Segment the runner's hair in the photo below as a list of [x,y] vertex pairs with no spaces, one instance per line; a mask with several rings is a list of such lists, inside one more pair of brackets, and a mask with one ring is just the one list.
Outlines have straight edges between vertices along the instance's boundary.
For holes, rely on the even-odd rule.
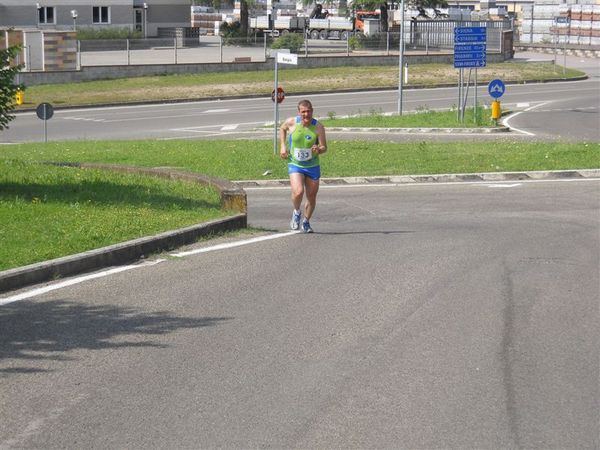
[[312,103],[308,100],[304,99],[306,100],[301,100],[298,104],[298,108],[299,110],[301,106],[307,107],[311,109],[313,109]]

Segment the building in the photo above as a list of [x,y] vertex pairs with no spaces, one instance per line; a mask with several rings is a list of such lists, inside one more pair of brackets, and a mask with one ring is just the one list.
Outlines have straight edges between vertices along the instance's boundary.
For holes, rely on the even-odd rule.
[[72,30],[78,27],[94,28],[98,29],[107,28],[117,28],[140,31],[147,37],[158,36],[158,28],[190,27],[190,0],[39,0],[35,1],[27,0],[0,0],[0,28],[5,28],[51,30]]

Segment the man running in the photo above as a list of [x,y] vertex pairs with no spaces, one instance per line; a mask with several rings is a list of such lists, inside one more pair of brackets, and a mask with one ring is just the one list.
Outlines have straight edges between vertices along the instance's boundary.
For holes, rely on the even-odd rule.
[[288,171],[291,189],[291,196],[294,209],[290,225],[292,230],[299,230],[301,218],[301,202],[306,192],[306,200],[304,208],[304,219],[302,223],[302,231],[309,233],[314,232],[309,223],[315,208],[317,195],[319,188],[320,170],[319,155],[327,151],[327,145],[324,127],[313,117],[313,108],[311,102],[307,100],[303,100],[298,103],[298,116],[287,118],[280,127],[280,157],[288,160]]

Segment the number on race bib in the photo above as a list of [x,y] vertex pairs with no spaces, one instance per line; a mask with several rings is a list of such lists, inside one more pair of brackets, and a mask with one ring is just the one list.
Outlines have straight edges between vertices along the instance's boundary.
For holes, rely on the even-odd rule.
[[310,148],[294,148],[294,158],[299,161],[308,161],[308,160],[312,159],[312,149]]

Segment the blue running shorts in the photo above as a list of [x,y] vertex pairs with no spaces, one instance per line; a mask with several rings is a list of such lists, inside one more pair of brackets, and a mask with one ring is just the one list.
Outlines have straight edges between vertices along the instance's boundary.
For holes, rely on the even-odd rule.
[[316,181],[319,180],[321,175],[320,166],[313,167],[309,168],[303,168],[292,164],[288,164],[288,174],[296,173],[300,173]]

